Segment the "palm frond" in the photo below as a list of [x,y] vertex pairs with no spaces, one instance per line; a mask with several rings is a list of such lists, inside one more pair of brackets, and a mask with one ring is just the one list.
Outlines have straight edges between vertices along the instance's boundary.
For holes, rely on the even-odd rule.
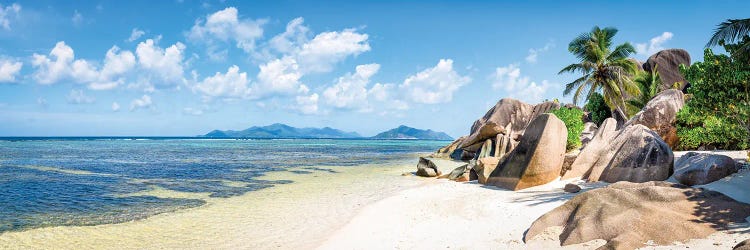
[[714,34],[706,45],[706,47],[710,47],[718,45],[723,41],[729,43],[731,43],[739,39],[745,35],[750,34],[750,18],[746,19],[729,19],[726,21],[719,24],[715,30]]

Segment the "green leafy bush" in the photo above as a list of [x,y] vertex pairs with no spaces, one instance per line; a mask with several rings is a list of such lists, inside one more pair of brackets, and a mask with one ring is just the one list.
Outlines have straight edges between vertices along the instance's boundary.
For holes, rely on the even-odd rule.
[[[677,113],[677,134],[680,141],[678,148],[683,150],[694,149],[701,147],[708,149],[747,149],[750,145],[750,65],[747,61],[739,60],[723,54],[715,55],[709,48],[704,51],[704,62],[697,62],[689,67],[681,67],[682,73],[690,84],[688,90],[689,98],[684,108]],[[724,47],[731,54],[736,47],[729,45]],[[750,42],[746,37],[744,43]]]
[[605,102],[603,97],[601,94],[594,92],[589,98],[587,102],[584,106],[584,110],[590,113],[591,118],[593,122],[600,126],[605,119],[611,117],[611,111],[609,107]]
[[576,108],[572,108],[562,107],[562,108],[549,112],[556,116],[563,121],[566,126],[568,134],[567,139],[566,148],[568,151],[579,148],[582,145],[580,140],[580,136],[583,130],[583,123],[582,118],[584,114],[581,110]]

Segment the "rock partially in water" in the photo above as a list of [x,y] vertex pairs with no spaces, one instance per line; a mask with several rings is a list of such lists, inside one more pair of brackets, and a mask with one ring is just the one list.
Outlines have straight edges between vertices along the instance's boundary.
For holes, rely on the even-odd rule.
[[713,182],[723,178],[739,171],[740,166],[735,160],[730,157],[724,155],[712,154],[689,152],[675,162],[675,169],[674,178],[682,184],[692,186],[705,184]]
[[565,228],[559,236],[562,246],[583,243],[597,239],[602,239],[608,242],[600,249],[633,249],[644,246],[649,240],[660,245],[667,245],[677,241],[704,238],[717,231],[729,228],[739,223],[746,223],[745,218],[750,215],[750,205],[739,202],[718,192],[702,189],[690,188],[680,184],[656,181],[643,183],[619,182],[606,187],[592,190],[582,193],[560,206],[538,218],[530,227],[524,237],[526,243],[550,227],[557,226]]

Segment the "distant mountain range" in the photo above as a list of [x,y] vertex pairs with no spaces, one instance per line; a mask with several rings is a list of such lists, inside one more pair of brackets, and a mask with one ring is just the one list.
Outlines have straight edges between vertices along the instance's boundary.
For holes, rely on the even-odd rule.
[[228,130],[224,131],[218,130],[214,130],[203,136],[205,137],[220,138],[285,138],[361,138],[361,136],[354,132],[346,132],[328,127],[322,128],[297,128],[282,124],[278,123],[260,127],[256,126],[240,131]]
[[[280,138],[289,139],[304,138],[308,139],[325,138],[337,139],[352,138],[367,138],[361,136],[355,132],[347,132],[329,127],[319,128],[296,128],[283,124],[278,123],[266,126],[255,126],[241,131],[229,130],[214,130],[202,136],[204,137],[215,138],[258,138],[262,139],[271,138]],[[430,130],[421,130],[401,125],[397,128],[380,133],[375,136],[368,138],[375,139],[416,139],[439,140],[453,140],[453,138],[442,132],[437,132]]]
[[402,125],[397,128],[392,129],[378,134],[370,138],[377,139],[418,139],[441,140],[453,140],[452,137],[443,132],[438,132],[430,130],[422,130]]

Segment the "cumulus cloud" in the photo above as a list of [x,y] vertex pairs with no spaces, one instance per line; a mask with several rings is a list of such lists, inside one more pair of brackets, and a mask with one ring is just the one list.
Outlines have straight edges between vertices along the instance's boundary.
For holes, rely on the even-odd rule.
[[521,71],[517,64],[511,64],[505,67],[498,67],[490,77],[493,84],[492,87],[496,90],[504,90],[507,96],[528,102],[537,102],[543,100],[544,95],[548,89],[554,86],[546,80],[544,80],[539,84],[533,81],[531,81],[529,77],[521,75]]
[[652,55],[659,51],[664,50],[663,44],[670,40],[673,36],[673,33],[669,32],[664,32],[660,35],[650,39],[648,43],[636,43],[635,45],[637,53],[641,55],[648,56]]
[[126,41],[131,42],[133,42],[137,40],[142,36],[146,34],[146,32],[137,28],[133,28],[129,37]]
[[153,103],[152,102],[151,97],[148,95],[143,95],[141,98],[135,99],[131,102],[130,111],[134,111],[138,109],[143,109],[151,107]]
[[354,74],[349,73],[339,78],[335,84],[329,87],[323,92],[323,96],[327,104],[337,108],[351,109],[356,108],[364,108],[368,105],[367,100],[368,94],[367,85],[369,84],[371,76],[378,72],[381,65],[377,64],[358,65]]
[[244,98],[248,96],[250,90],[248,86],[249,82],[246,72],[240,72],[239,67],[234,65],[229,68],[225,74],[217,72],[212,76],[206,78],[195,86],[194,89],[204,95],[204,97],[212,98],[216,97],[231,98]]
[[138,66],[146,72],[148,76],[150,84],[154,86],[172,86],[175,84],[185,82],[183,64],[185,45],[178,42],[166,48],[159,47],[153,39],[149,39],[139,43],[136,49],[136,53],[138,58]]
[[16,77],[19,73],[22,67],[23,63],[19,61],[9,60],[4,60],[0,59],[0,83],[7,83],[16,81]]
[[259,97],[273,93],[290,94],[296,92],[299,88],[300,84],[300,78],[304,75],[300,72],[298,63],[291,57],[287,56],[279,59],[275,59],[264,64],[260,65],[260,69],[257,77],[258,83],[253,88],[253,95]]
[[253,20],[251,19],[240,19],[238,15],[238,10],[234,7],[229,7],[211,14],[204,19],[198,19],[187,35],[191,40],[205,43],[212,47],[217,41],[226,42],[233,41],[237,47],[247,52],[251,52],[255,49],[256,41],[263,36],[263,30],[262,26],[268,21],[264,19]]
[[539,54],[547,51],[550,49],[555,47],[555,44],[552,42],[548,42],[544,47],[540,48],[535,48],[529,49],[529,53],[525,59],[527,62],[532,63],[536,63]]
[[94,97],[86,96],[83,90],[77,90],[73,89],[75,90],[71,90],[69,94],[67,95],[67,99],[68,103],[73,104],[88,104],[96,102]]
[[302,114],[310,115],[319,113],[318,100],[319,102],[319,95],[316,93],[309,95],[300,95],[295,98],[296,102],[296,106],[293,106],[292,109]]
[[314,72],[327,72],[331,71],[334,65],[349,56],[356,56],[371,49],[368,43],[368,35],[359,33],[353,29],[346,29],[339,32],[324,32],[317,35],[307,43],[303,44],[297,55],[299,63],[304,70]]
[[121,76],[131,70],[135,64],[135,57],[131,51],[120,51],[119,47],[114,46],[107,51],[102,69],[98,70],[94,64],[82,59],[75,60],[74,50],[63,41],[59,41],[48,55],[33,54],[32,64],[37,70],[33,73],[33,77],[39,84],[52,84],[65,79],[71,79],[79,83],[86,84],[89,89],[100,90],[105,90],[114,88],[125,81]]
[[428,104],[446,103],[452,101],[453,93],[461,87],[471,82],[471,78],[467,76],[460,76],[453,68],[453,60],[449,59],[441,59],[435,67],[429,68],[406,78],[399,88],[410,102]]
[[304,25],[304,20],[302,17],[298,17],[289,22],[286,27],[285,32],[275,36],[269,41],[269,47],[273,49],[278,52],[285,53],[292,53],[302,44],[306,43],[308,40],[309,28]]
[[6,6],[2,6],[4,5],[0,4],[0,25],[3,29],[7,30],[11,30],[11,19],[13,19],[17,17],[21,10],[21,5],[17,4],[18,3],[13,3],[13,4]]
[[[266,51],[268,59],[265,63],[261,64],[257,78],[259,82],[252,87],[253,96],[262,97],[272,94],[282,94],[287,95],[294,94],[302,84],[300,80],[304,75],[312,73],[320,73],[332,71],[335,65],[350,56],[354,56],[370,50],[368,42],[368,35],[360,33],[353,29],[347,29],[340,31],[323,32],[311,38],[309,37],[310,29],[304,25],[304,18],[296,18],[289,22],[284,32],[273,37],[267,44],[270,51]],[[273,53],[281,53],[275,57]]]
[[114,112],[118,112],[120,110],[120,106],[119,103],[115,102],[113,102],[111,106],[112,111]]

